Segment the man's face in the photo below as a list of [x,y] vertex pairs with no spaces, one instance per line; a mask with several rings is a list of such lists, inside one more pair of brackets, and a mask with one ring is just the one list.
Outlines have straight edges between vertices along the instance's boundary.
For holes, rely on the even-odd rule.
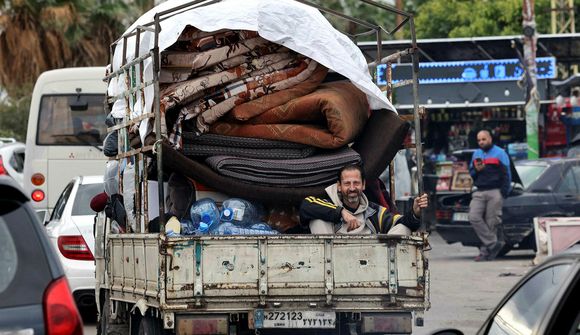
[[490,135],[487,131],[480,131],[477,135],[477,141],[480,148],[484,150],[487,150],[492,147],[492,139]]
[[358,207],[362,193],[365,188],[365,184],[362,179],[360,171],[356,170],[344,170],[341,175],[341,179],[338,183],[338,189],[342,197],[342,201],[347,205],[352,208]]

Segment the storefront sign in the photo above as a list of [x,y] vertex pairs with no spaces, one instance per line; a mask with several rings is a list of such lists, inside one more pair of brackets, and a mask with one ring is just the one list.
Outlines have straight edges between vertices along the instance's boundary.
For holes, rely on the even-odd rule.
[[[419,84],[438,84],[497,81],[516,81],[520,79],[524,72],[522,65],[518,59],[505,59],[501,60],[461,61],[419,63]],[[553,57],[541,57],[536,59],[537,65],[537,79],[552,79],[556,77],[556,59]],[[412,64],[392,64],[393,83],[412,78]],[[386,64],[380,64],[377,68],[377,85],[386,85]]]

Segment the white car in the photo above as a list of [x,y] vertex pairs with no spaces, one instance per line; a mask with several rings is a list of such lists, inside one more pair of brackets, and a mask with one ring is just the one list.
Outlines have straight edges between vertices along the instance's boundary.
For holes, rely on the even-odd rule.
[[11,138],[0,138],[0,175],[7,175],[11,177],[21,186],[23,185],[23,173],[25,153],[25,145]]
[[49,220],[46,224],[46,229],[49,237],[57,252],[62,264],[72,292],[79,309],[95,308],[95,299],[94,295],[95,283],[94,240],[93,226],[96,213],[90,207],[90,203],[94,196],[104,191],[103,176],[80,176],[74,178],[61,193]]

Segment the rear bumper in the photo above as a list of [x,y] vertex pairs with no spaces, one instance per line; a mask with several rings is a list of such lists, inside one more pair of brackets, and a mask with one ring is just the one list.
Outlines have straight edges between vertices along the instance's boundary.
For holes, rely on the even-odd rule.
[[436,223],[436,230],[441,237],[449,244],[459,242],[465,246],[469,246],[478,247],[481,243],[475,232],[470,224],[465,225],[463,224],[450,224]]
[[[465,246],[479,247],[480,243],[481,243],[472,226],[467,222],[447,222],[442,223],[440,222],[436,224],[436,230],[443,239],[449,244],[459,242]],[[502,224],[502,227],[505,241],[515,249],[531,249],[535,250],[535,243],[533,227],[530,223],[515,223],[510,224]]]

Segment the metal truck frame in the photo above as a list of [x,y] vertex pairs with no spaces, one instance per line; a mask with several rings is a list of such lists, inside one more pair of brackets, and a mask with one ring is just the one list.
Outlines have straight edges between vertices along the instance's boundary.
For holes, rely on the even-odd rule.
[[[101,212],[96,221],[96,293],[99,316],[98,333],[103,335],[117,333],[159,334],[164,331],[179,334],[234,334],[284,332],[276,326],[299,328],[301,332],[324,333],[411,333],[413,316],[418,327],[423,323],[422,313],[430,307],[428,262],[423,253],[428,249],[427,234],[418,232],[412,236],[334,236],[312,235],[242,236],[193,236],[167,237],[164,232],[165,210],[163,183],[158,183],[160,233],[149,233],[138,224],[133,234],[114,234],[110,232],[110,223]],[[123,64],[119,69],[108,74],[105,81],[124,74],[128,77],[125,94],[107,99],[109,104],[118,99],[125,99],[128,107],[151,84],[154,89],[153,111],[134,118],[129,107],[124,122],[108,129],[109,132],[119,131],[119,161],[132,157],[136,169],[135,190],[137,222],[149,222],[147,197],[149,192],[147,169],[142,166],[156,160],[157,180],[163,180],[162,140],[164,135],[159,106],[159,51],[158,44],[161,21],[182,11],[217,1],[194,1],[156,14],[153,21],[123,36]],[[303,0],[296,0],[328,14],[367,28],[367,32],[350,37],[355,40],[362,35],[375,34],[377,41],[377,58],[368,65],[372,72],[378,64],[387,63],[387,85],[384,89],[388,97],[392,98],[391,63],[410,55],[413,63],[413,79],[398,85],[413,85],[414,113],[400,117],[415,124],[417,152],[422,152],[420,137],[420,118],[423,111],[418,104],[418,59],[413,16],[407,12],[370,0],[359,0],[364,4],[402,16],[403,20],[392,30]],[[132,150],[126,142],[128,129],[147,117],[155,120],[156,144]],[[405,25],[409,26],[413,42],[408,48],[384,58],[381,51],[382,33],[393,35]],[[139,50],[139,36],[145,31],[154,32],[154,47],[147,53],[126,62],[128,37],[136,36],[135,50]],[[148,58],[153,60],[153,82],[143,81],[143,61]],[[390,164],[391,194],[394,194],[394,166]],[[421,171],[419,168],[419,191],[423,190]],[[417,154],[418,166],[422,166],[422,156]]]

